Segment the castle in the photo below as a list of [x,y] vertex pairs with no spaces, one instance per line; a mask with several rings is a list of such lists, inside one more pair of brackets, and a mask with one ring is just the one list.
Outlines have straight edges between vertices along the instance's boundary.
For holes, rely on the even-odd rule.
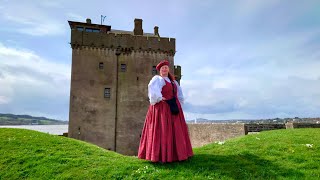
[[71,75],[70,107],[68,136],[77,139],[92,143],[109,150],[128,155],[136,155],[137,153],[141,134],[149,102],[147,94],[147,86],[152,77],[157,74],[156,66],[161,60],[166,59],[171,63],[171,73],[175,74],[177,80],[179,81],[181,77],[181,66],[174,66],[175,44],[175,38],[160,37],[158,27],[154,26],[154,33],[144,33],[142,26],[142,19],[135,19],[133,31],[114,30],[108,25],[92,24],[89,18],[84,22],[80,22],[68,21],[71,29],[72,66]]

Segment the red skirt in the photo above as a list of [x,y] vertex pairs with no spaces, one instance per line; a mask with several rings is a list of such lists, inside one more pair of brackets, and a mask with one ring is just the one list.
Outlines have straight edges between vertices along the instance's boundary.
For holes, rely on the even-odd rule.
[[168,104],[162,101],[154,105],[150,105],[147,113],[144,126],[142,132],[138,154],[138,158],[143,159],[149,160],[153,162],[165,162],[182,161],[187,159],[193,155],[193,153],[188,132],[188,128],[183,114],[181,106],[178,100],[177,101],[180,111],[178,115],[172,115]]

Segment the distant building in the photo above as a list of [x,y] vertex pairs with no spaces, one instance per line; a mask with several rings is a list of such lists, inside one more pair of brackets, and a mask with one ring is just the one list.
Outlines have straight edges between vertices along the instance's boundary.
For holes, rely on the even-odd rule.
[[142,19],[135,19],[133,31],[114,30],[108,25],[92,24],[90,19],[87,19],[85,23],[81,22],[68,21],[71,29],[72,64],[71,81],[69,125],[69,137],[89,142],[110,150],[129,155],[136,155],[138,149],[140,137],[149,103],[147,95],[147,86],[151,78],[157,73],[156,66],[160,60],[167,59],[171,64],[171,70],[179,81],[181,77],[181,66],[174,66],[175,44],[175,38],[160,37],[158,27],[154,27],[154,33],[145,33],[142,28]]
[[39,120],[33,119],[35,120],[31,120],[31,125],[39,125]]

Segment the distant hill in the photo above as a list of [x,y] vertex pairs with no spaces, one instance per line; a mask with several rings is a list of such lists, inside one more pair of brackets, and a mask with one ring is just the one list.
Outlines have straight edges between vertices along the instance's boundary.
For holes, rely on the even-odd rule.
[[35,117],[28,115],[23,115],[5,114],[1,114],[0,112],[0,125],[59,125],[68,124],[68,121],[64,121],[46,118],[47,117]]

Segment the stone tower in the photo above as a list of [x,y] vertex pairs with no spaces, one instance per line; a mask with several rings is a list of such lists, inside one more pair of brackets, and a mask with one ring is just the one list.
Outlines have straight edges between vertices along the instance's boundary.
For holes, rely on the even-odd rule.
[[144,33],[142,26],[142,19],[134,19],[134,31],[113,30],[110,26],[106,25],[92,24],[90,19],[87,19],[85,23],[81,22],[68,21],[71,29],[72,64],[71,79],[70,106],[69,119],[69,137],[92,143],[109,150],[128,155],[137,155],[140,138],[147,110],[149,103],[147,93],[147,86],[150,80],[157,72],[155,67],[161,60],[166,59],[170,61],[172,70],[176,71],[175,75],[180,81],[181,73],[181,66],[174,66],[175,44],[175,38],[160,37],[158,27],[154,27],[154,33]]

